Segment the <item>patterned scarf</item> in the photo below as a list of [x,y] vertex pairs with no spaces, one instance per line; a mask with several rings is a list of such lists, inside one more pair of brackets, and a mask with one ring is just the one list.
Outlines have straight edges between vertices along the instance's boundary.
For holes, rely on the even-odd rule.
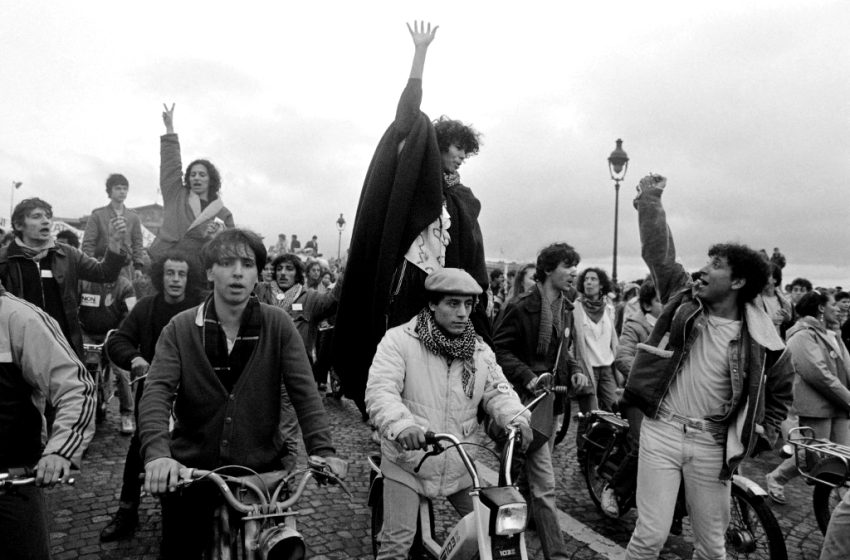
[[537,354],[545,357],[548,353],[552,335],[554,333],[561,333],[562,329],[562,323],[563,297],[562,295],[553,301],[549,301],[542,284],[538,281],[536,285],[541,297],[541,313],[538,337]]
[[274,302],[275,306],[282,308],[285,312],[291,316],[293,304],[301,294],[303,289],[303,284],[295,284],[285,291],[285,292],[281,290],[276,281],[270,282],[272,291],[275,298]]
[[599,300],[591,301],[584,297],[579,298],[585,312],[594,323],[598,323],[602,319],[606,304],[605,298],[600,296]]
[[262,324],[262,318],[259,302],[255,296],[251,296],[246,307],[243,312],[239,331],[232,349],[228,354],[227,339],[216,312],[212,293],[207,299],[204,305],[204,321],[202,333],[202,338],[206,355],[216,374],[228,391],[231,392],[254,350],[257,345]]
[[417,316],[416,330],[421,341],[427,349],[437,355],[447,358],[450,365],[453,359],[463,359],[462,383],[464,392],[469,399],[473,398],[474,378],[476,370],[473,359],[476,337],[471,321],[467,323],[466,328],[462,334],[456,337],[450,338],[446,336],[436,323],[430,310],[426,306]]
[[459,172],[447,173],[444,172],[443,175],[446,188],[447,187],[452,187],[460,183]]

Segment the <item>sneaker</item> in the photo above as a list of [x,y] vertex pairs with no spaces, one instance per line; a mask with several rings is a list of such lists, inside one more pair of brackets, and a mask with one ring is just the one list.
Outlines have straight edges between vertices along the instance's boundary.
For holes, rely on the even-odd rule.
[[133,434],[135,432],[136,428],[135,422],[133,416],[129,414],[123,414],[121,417],[121,424],[120,433],[127,435]]
[[619,518],[620,514],[619,507],[614,489],[607,484],[603,488],[600,498],[600,503],[603,513],[610,518]]
[[774,503],[782,505],[786,504],[787,502],[784,492],[784,485],[777,482],[770,472],[765,477],[768,495]]
[[138,514],[136,509],[131,509],[119,508],[112,520],[100,533],[100,541],[105,542],[120,540],[129,537],[133,534],[138,524]]

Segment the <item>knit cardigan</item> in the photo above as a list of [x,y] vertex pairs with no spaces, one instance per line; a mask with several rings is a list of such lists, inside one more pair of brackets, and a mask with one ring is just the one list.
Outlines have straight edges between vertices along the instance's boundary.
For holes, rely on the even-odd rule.
[[[286,449],[280,429],[282,385],[289,395],[297,416],[307,451],[310,455],[328,456],[334,453],[327,417],[301,340],[290,318],[280,309],[260,303],[262,326],[257,344],[230,394],[216,376],[205,352],[202,336],[205,305],[179,313],[165,328],[159,339],[139,409],[142,454],[145,462],[161,457],[171,457],[187,466],[208,469],[228,464],[242,465],[260,471],[279,469]],[[173,402],[176,424],[170,438],[168,428]]]

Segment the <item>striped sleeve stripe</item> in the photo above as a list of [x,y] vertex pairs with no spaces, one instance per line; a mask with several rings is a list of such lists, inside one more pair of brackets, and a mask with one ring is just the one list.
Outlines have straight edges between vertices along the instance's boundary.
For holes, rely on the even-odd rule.
[[77,372],[76,377],[84,386],[84,396],[89,398],[84,399],[84,404],[80,414],[70,429],[70,433],[67,439],[58,451],[59,455],[68,458],[72,457],[83,443],[83,430],[93,420],[96,403],[96,386],[85,367],[79,360],[56,321],[40,308],[22,299],[7,293],[7,296],[33,310],[44,326],[52,335],[57,345],[75,364]]

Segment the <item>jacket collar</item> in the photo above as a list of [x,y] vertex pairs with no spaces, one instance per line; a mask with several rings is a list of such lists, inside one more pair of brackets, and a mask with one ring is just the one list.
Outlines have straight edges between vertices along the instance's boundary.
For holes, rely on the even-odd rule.
[[780,351],[786,347],[779,336],[773,323],[769,316],[761,309],[756,306],[752,303],[745,304],[745,318],[748,332],[753,339],[760,345],[772,351]]

